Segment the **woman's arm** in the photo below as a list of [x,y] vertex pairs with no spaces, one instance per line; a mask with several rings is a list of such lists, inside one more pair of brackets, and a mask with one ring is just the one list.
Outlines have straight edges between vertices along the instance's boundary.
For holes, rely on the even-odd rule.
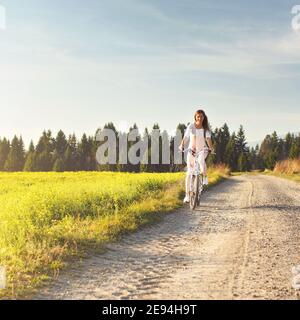
[[206,138],[206,140],[210,150],[213,152],[214,152],[214,150],[211,138]]
[[179,150],[181,150],[182,151],[184,147],[185,141],[187,140],[186,137],[183,137],[183,138],[179,146]]

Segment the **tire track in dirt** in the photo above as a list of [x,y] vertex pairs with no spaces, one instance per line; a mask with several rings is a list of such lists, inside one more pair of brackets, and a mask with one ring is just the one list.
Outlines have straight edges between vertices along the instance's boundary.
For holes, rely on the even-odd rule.
[[[242,241],[242,245],[239,254],[241,258],[240,263],[236,263],[232,277],[232,281],[228,293],[228,297],[236,297],[239,295],[234,292],[242,286],[245,278],[245,268],[247,264],[248,260],[248,255],[250,238],[251,228],[251,219],[247,219],[247,223],[246,224],[244,233],[240,235],[239,241]],[[249,187],[250,185],[249,192],[247,200],[247,205],[248,205],[251,217],[252,219],[252,201],[254,190],[253,182],[249,180]]]
[[270,176],[249,176],[248,179],[253,182],[254,190],[254,194],[252,198],[252,204],[245,208],[245,210],[251,210],[250,233],[250,237],[248,253],[248,258],[243,271],[244,278],[236,288],[235,295],[241,299],[295,299],[295,294],[291,287],[291,269],[293,265],[299,264],[300,258],[299,249],[300,239],[299,234],[300,222],[299,197],[296,197],[300,190],[300,186],[295,183],[285,180]]

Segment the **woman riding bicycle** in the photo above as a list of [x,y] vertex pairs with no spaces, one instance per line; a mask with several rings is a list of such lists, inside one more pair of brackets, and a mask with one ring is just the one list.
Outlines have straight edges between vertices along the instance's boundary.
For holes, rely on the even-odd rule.
[[184,135],[183,139],[179,147],[181,151],[184,149],[185,142],[189,139],[189,148],[190,152],[188,152],[187,161],[186,189],[186,195],[184,199],[184,203],[188,203],[190,200],[190,183],[191,175],[193,171],[195,163],[195,152],[199,153],[198,160],[201,172],[203,175],[203,184],[207,186],[208,182],[206,167],[206,163],[205,161],[209,153],[210,152],[214,152],[211,137],[211,133],[209,129],[208,120],[207,116],[203,110],[197,110],[194,116],[195,122],[190,124],[187,128]]

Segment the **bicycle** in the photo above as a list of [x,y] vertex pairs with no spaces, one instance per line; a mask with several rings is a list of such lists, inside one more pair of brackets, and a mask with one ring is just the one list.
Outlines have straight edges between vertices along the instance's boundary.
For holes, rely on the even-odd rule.
[[[189,191],[190,198],[190,208],[194,211],[196,207],[200,205],[200,199],[204,188],[203,181],[203,175],[200,171],[200,167],[198,159],[199,156],[202,151],[197,152],[189,148],[188,147],[187,151],[192,153],[195,159],[195,162],[194,169],[192,173],[190,173],[191,178],[190,181],[190,193]],[[207,150],[209,154],[215,154],[209,149]],[[181,152],[185,152],[184,150]]]

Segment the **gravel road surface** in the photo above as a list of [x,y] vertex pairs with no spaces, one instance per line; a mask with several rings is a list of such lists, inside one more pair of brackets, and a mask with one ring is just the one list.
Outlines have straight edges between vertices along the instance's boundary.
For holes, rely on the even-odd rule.
[[106,246],[106,251],[83,260],[81,264],[65,269],[55,281],[39,291],[32,299],[296,299],[295,292],[291,285],[292,279],[291,268],[300,264],[300,185],[277,177],[261,175],[242,175],[233,177],[212,188],[204,193],[201,207],[193,212],[186,206],[164,217],[163,221],[143,228],[135,233],[123,236],[118,242]]

